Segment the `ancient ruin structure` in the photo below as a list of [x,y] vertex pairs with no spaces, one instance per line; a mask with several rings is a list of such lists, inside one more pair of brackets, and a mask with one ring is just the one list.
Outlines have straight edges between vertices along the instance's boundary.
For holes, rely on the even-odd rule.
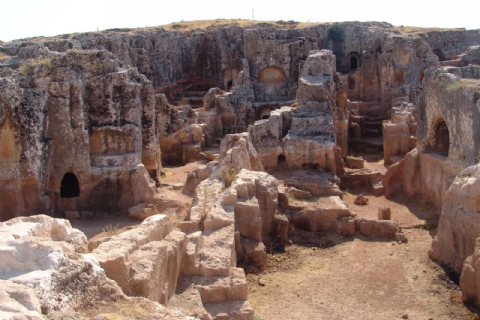
[[[273,24],[255,24],[244,28],[234,24],[187,31],[169,31],[159,28],[117,30],[21,40],[0,44],[0,232],[0,298],[15,307],[7,308],[0,303],[0,315],[10,319],[23,312],[32,319],[59,318],[68,313],[77,314],[99,301],[106,305],[122,302],[126,307],[140,303],[152,314],[160,314],[166,319],[247,319],[254,314],[248,299],[244,267],[265,268],[268,248],[285,246],[291,230],[332,233],[345,238],[357,235],[401,243],[408,241],[399,224],[390,220],[390,208],[379,208],[378,220],[358,217],[343,200],[344,189],[365,185],[372,188],[373,195],[419,195],[441,210],[437,233],[429,257],[459,273],[465,301],[480,305],[480,283],[476,282],[480,258],[478,167],[480,151],[480,33],[476,30],[435,30],[409,34],[387,23],[347,23],[317,24],[301,28],[283,28]],[[202,159],[206,165],[189,172],[181,191],[194,201],[186,214],[177,221],[164,215],[158,199],[166,190],[161,181],[164,166],[179,166]],[[87,242],[86,236],[63,219],[92,219],[126,215],[144,222],[121,233]],[[360,153],[382,154],[389,168],[386,172],[365,168],[363,159],[352,155]],[[83,287],[75,281],[77,275],[86,281]],[[64,296],[61,286],[69,288],[70,296]],[[358,201],[369,202],[361,194]]]

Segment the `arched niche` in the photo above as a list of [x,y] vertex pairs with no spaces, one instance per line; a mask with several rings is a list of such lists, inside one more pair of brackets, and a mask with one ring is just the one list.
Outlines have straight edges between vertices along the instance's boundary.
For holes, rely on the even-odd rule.
[[450,146],[449,131],[446,123],[443,118],[439,118],[435,123],[433,127],[433,140],[431,144],[432,146],[432,151],[443,155],[448,157],[449,147]]
[[67,172],[64,176],[61,182],[60,193],[60,197],[63,198],[68,198],[79,197],[80,193],[80,188],[78,180],[74,174],[70,172]]
[[258,81],[261,83],[280,83],[287,80],[287,78],[283,70],[280,68],[276,66],[270,66],[265,68],[260,71],[258,77]]
[[348,68],[354,70],[360,67],[360,57],[358,53],[356,52],[352,52],[347,55],[348,64]]
[[116,130],[108,129],[97,131],[90,136],[90,155],[117,155],[135,152],[134,144],[132,138],[126,134],[120,131]]

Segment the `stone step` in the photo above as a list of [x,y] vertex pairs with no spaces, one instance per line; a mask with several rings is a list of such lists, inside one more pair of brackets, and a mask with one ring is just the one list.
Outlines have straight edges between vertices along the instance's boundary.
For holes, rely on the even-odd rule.
[[198,274],[206,276],[228,276],[230,272],[230,268],[235,266],[236,262],[234,231],[234,224],[215,230],[206,230],[203,235],[203,245],[199,254],[200,261]]
[[244,270],[241,268],[230,268],[231,275],[225,277],[221,276],[192,276],[184,277],[183,282],[192,284],[199,292],[203,303],[220,302],[234,300],[247,300],[248,296],[248,292],[247,283]]
[[187,244],[187,236],[182,232],[177,230],[173,230],[161,241],[153,241],[143,246],[129,257],[132,263],[129,280],[129,289],[124,291],[130,295],[137,296],[142,296],[165,305],[175,292],[178,277],[181,271],[182,262]]
[[247,320],[251,318],[254,313],[253,309],[248,301],[242,300],[236,300],[232,301],[220,302],[207,303],[203,305],[207,311],[213,318],[213,320]]
[[382,136],[382,132],[381,129],[373,129],[369,128],[371,129],[366,129],[365,131],[365,135],[371,137],[378,137]]
[[365,137],[367,138],[357,139],[351,139],[349,143],[349,148],[358,152],[362,152],[366,149],[371,148],[377,148],[378,150],[383,152],[383,140],[379,137]]
[[369,169],[363,168],[365,169],[349,169],[340,177],[341,181],[341,185],[340,183],[341,188],[352,188],[361,186],[366,185],[371,185],[372,179],[383,179],[385,175],[377,170],[375,169]]
[[200,231],[196,231],[191,234],[187,235],[189,241],[186,247],[185,255],[184,260],[185,261],[183,271],[183,275],[197,275],[199,271],[199,253],[203,243],[203,233]]
[[382,129],[383,121],[365,121],[365,127],[368,129],[376,129],[374,130]]
[[383,178],[374,178],[376,179],[371,179],[370,181],[372,188],[372,192],[374,196],[380,196],[384,194]]

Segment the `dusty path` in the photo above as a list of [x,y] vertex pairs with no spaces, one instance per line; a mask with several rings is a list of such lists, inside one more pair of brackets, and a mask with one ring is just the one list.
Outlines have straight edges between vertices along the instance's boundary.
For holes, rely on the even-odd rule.
[[[460,290],[446,275],[443,269],[427,256],[436,229],[426,230],[417,228],[426,222],[436,224],[439,214],[425,202],[403,196],[397,196],[390,199],[372,196],[368,187],[348,190],[344,199],[351,210],[361,217],[376,218],[378,205],[388,205],[392,210],[392,219],[402,226],[409,240],[408,244],[397,244],[391,241],[374,241],[362,236],[345,238],[332,234],[312,233],[298,231],[290,237],[292,244],[286,246],[284,253],[268,254],[268,268],[259,274],[247,274],[249,299],[256,311],[257,319],[273,320],[303,319],[393,319],[408,315],[408,319],[477,319],[462,303]],[[167,167],[165,176],[161,180],[163,201],[167,204],[165,211],[172,210],[183,216],[185,208],[189,206],[193,198],[181,194],[180,185],[185,182],[187,173],[204,164],[199,162],[180,167]],[[73,226],[85,232],[88,238],[102,237],[102,228],[118,223],[120,229],[130,228],[139,223],[128,218],[114,217],[90,221],[72,220]],[[354,205],[353,200],[360,193],[371,199],[366,207]],[[367,162],[367,167],[386,168],[378,159],[374,158]],[[265,287],[258,284],[259,278],[265,281]]]
[[[248,274],[249,290],[249,300],[256,310],[257,319],[273,320],[288,319],[314,320],[323,319],[393,319],[397,318],[420,319],[479,319],[461,302],[461,292],[456,284],[447,277],[444,270],[429,258],[428,254],[436,229],[423,229],[419,227],[432,227],[437,223],[439,212],[421,199],[399,195],[389,199],[373,196],[369,187],[349,189],[343,200],[360,217],[376,219],[379,205],[388,205],[392,211],[392,220],[400,224],[409,240],[408,244],[400,244],[390,241],[375,241],[359,235],[347,238],[329,234],[301,232],[297,231],[291,236],[292,244],[287,246],[284,253],[268,254],[269,266],[261,274]],[[386,171],[387,167],[375,157],[367,159],[366,167]],[[365,206],[357,206],[352,202],[359,193],[369,198],[369,204]],[[265,286],[260,286],[258,282],[259,277],[265,281]]]
[[[260,275],[248,275],[249,287],[249,299],[259,315],[266,319],[393,319],[408,315],[408,319],[472,319],[472,314],[461,302],[461,294],[457,286],[450,281],[442,269],[429,259],[427,254],[432,237],[428,231],[418,229],[406,230],[410,242],[404,246],[391,242],[371,241],[360,237],[349,239],[332,239],[341,243],[326,249],[306,247],[294,244],[287,247],[284,254],[269,255],[269,268]],[[266,285],[262,287],[258,285],[258,277],[266,281]],[[328,239],[319,237],[320,242]]]

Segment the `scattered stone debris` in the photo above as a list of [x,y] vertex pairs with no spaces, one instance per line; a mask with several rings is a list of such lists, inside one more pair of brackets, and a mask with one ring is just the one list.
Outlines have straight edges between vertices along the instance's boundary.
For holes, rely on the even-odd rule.
[[368,198],[360,194],[360,195],[357,196],[354,201],[354,204],[359,205],[367,205],[369,200]]

